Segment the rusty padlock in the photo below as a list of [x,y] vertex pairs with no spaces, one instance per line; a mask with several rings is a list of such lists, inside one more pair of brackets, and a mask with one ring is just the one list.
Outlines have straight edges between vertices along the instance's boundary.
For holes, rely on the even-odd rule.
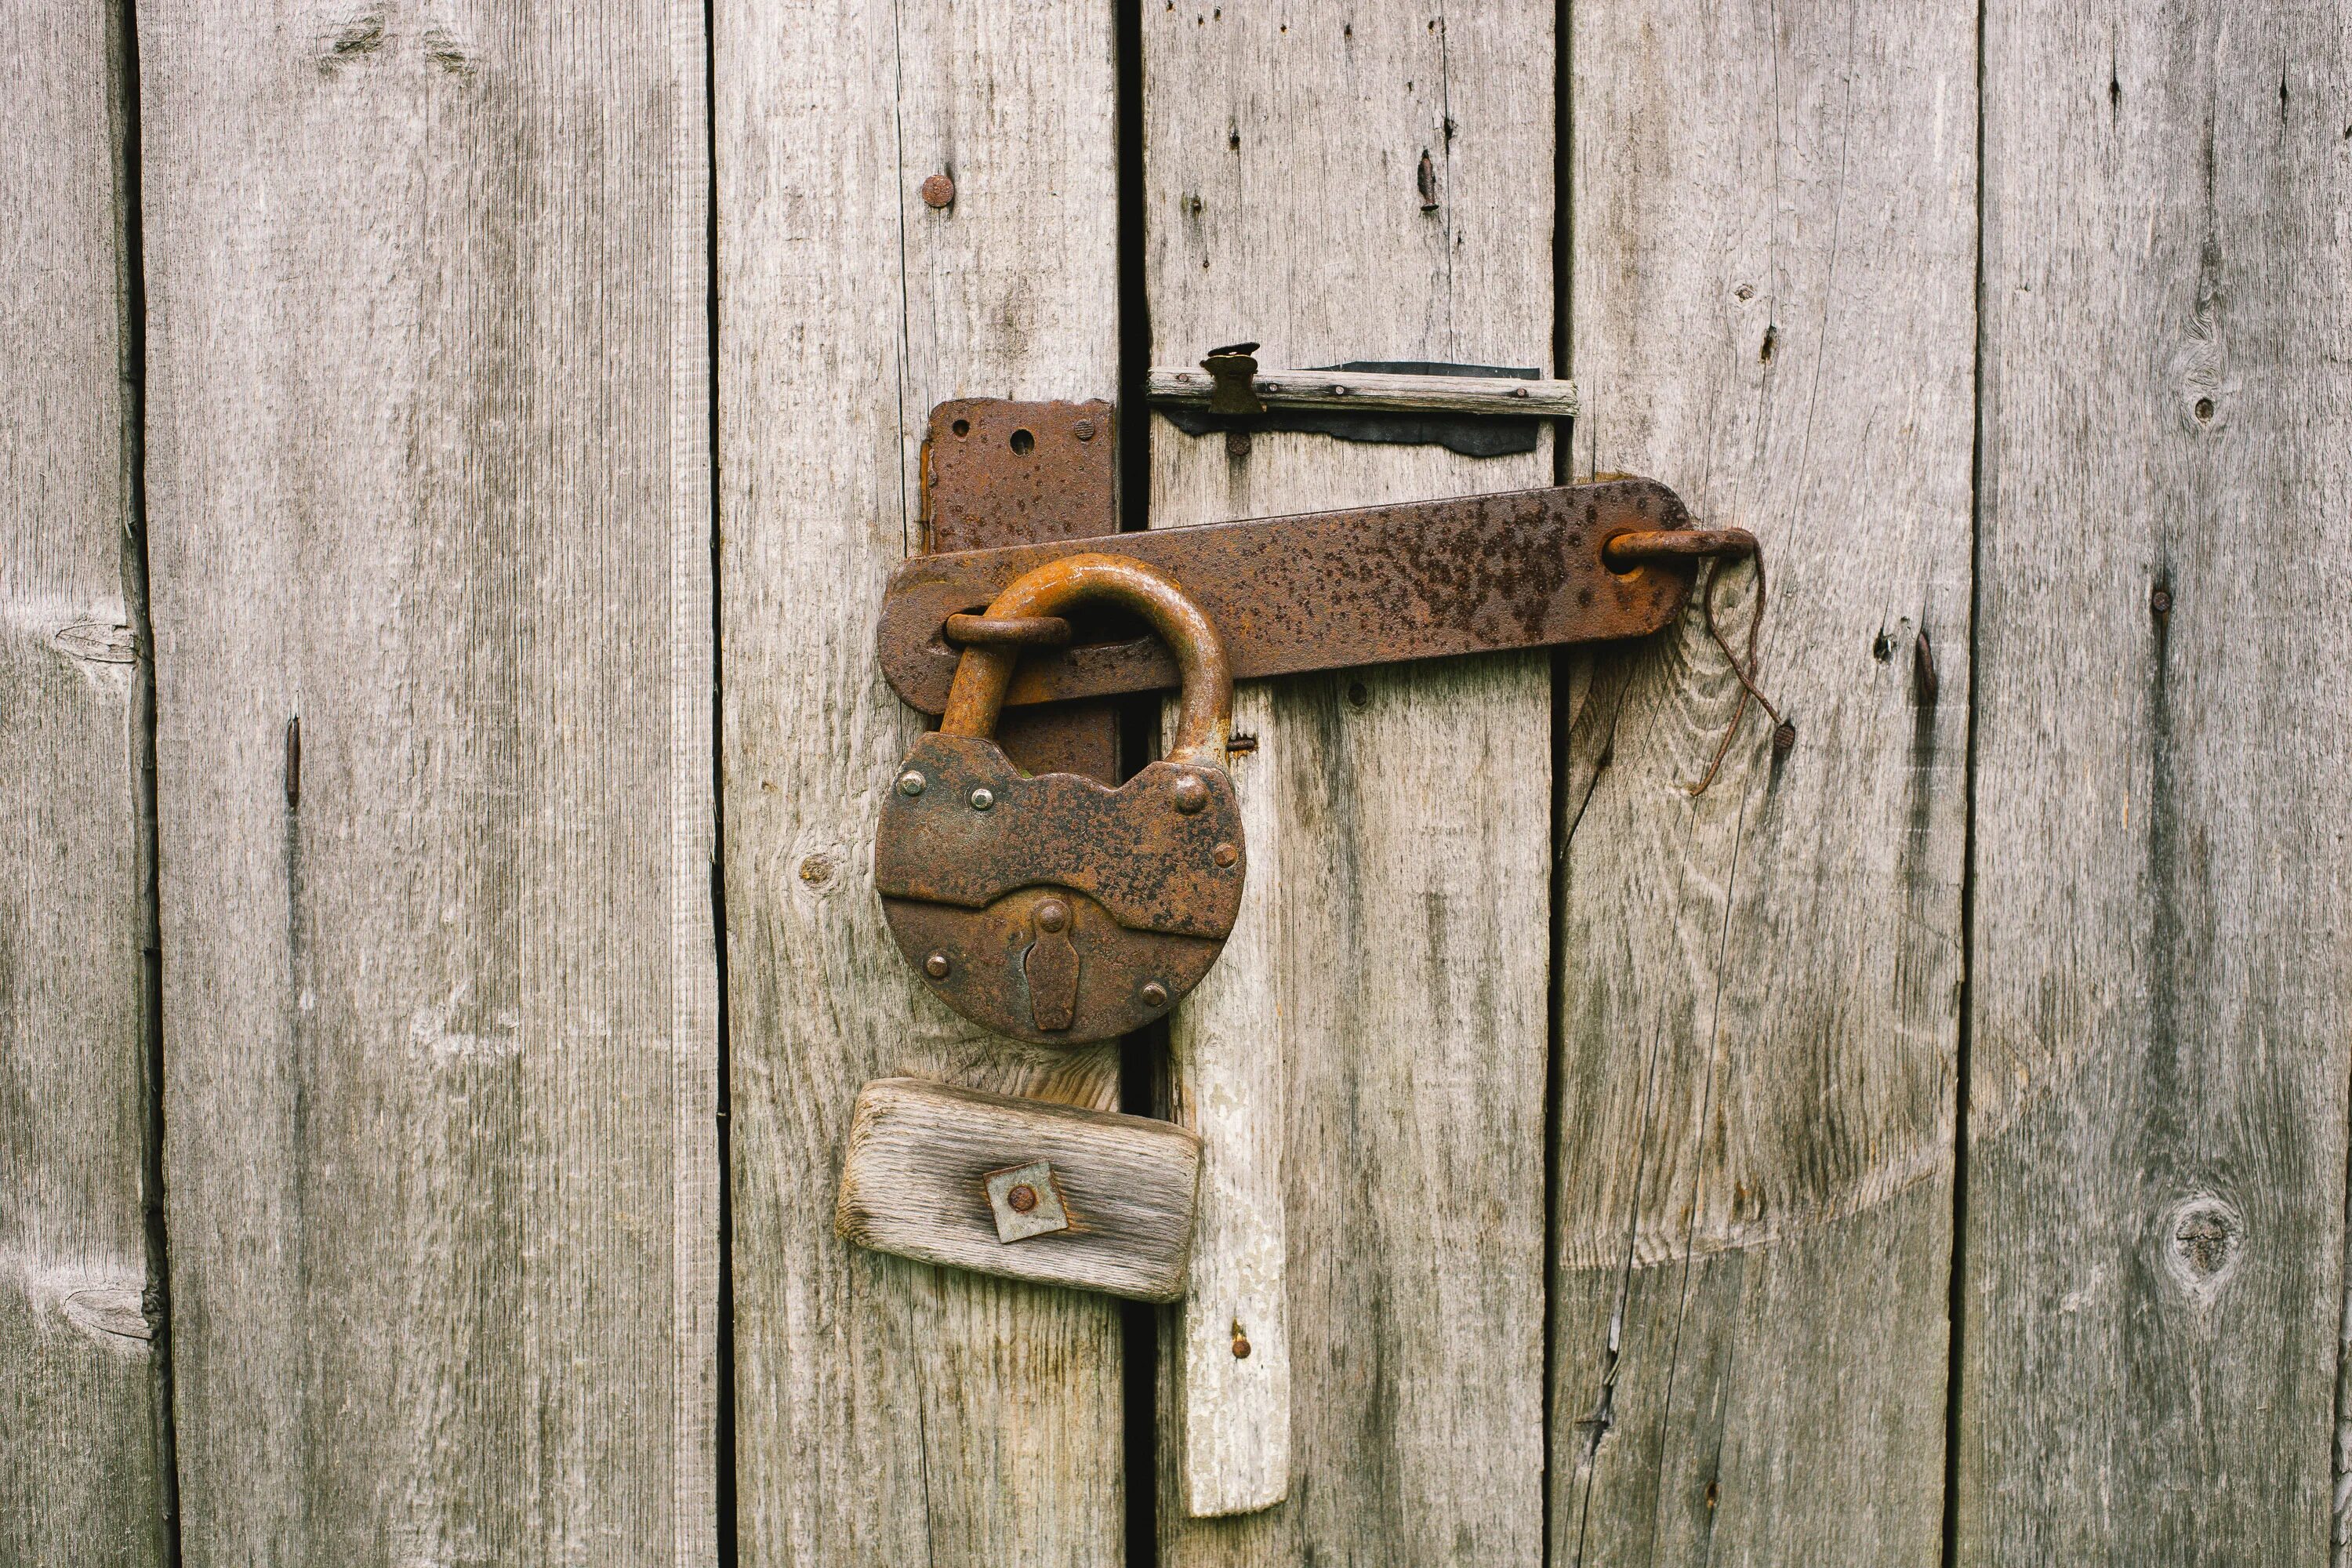
[[[1204,613],[1171,578],[1132,558],[1083,552],[1055,560],[1007,585],[970,630],[939,731],[921,737],[904,762],[882,814],[875,845],[876,881],[893,935],[909,961],[947,1004],[985,1027],[1030,1042],[1074,1045],[1118,1037],[1164,1015],[1212,966],[1236,919],[1246,864],[1239,803],[1223,762],[1231,719],[1232,678],[1220,637]],[[1171,648],[1183,677],[1178,738],[1168,754],[1116,788],[1074,773],[1024,774],[991,739],[1023,642],[1040,640],[1063,610],[1091,601],[1137,611]]]

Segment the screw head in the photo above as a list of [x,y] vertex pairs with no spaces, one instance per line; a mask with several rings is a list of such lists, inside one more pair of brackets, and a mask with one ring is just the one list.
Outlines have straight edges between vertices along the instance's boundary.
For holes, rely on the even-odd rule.
[[1171,786],[1171,795],[1175,807],[1181,814],[1192,815],[1201,811],[1208,805],[1210,792],[1206,784],[1195,774],[1187,773],[1180,776]]
[[1169,992],[1163,984],[1151,980],[1141,986],[1140,994],[1142,1001],[1149,1006],[1155,1009],[1166,1005],[1169,1000]]
[[1038,929],[1047,932],[1058,932],[1064,930],[1069,922],[1070,912],[1067,905],[1058,899],[1046,899],[1037,904],[1033,914]]
[[1236,847],[1229,843],[1220,843],[1213,849],[1213,861],[1218,868],[1228,868],[1234,865],[1240,857]]
[[913,797],[921,795],[927,787],[927,779],[919,772],[909,770],[901,775],[897,783],[899,790],[905,796]]
[[950,972],[951,964],[947,955],[942,951],[933,951],[925,959],[923,967],[926,973],[934,980],[945,979]]
[[919,187],[921,197],[928,205],[935,209],[943,209],[951,205],[955,197],[956,190],[954,180],[942,172],[927,177]]
[[983,786],[973,789],[969,798],[969,802],[972,809],[984,812],[990,810],[995,803],[995,798],[992,791]]
[[1033,1187],[1025,1184],[1013,1185],[1006,1194],[1006,1205],[1017,1213],[1026,1214],[1034,1209],[1038,1201],[1037,1194]]

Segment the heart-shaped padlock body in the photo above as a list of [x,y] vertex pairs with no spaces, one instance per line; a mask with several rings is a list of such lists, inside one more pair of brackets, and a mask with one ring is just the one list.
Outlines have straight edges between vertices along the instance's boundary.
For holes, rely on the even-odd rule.
[[925,734],[907,758],[877,828],[876,881],[892,932],[910,963],[944,1001],[986,1028],[1031,1042],[1075,1045],[1118,1037],[1161,1016],[1211,968],[1236,919],[1246,865],[1238,800],[1223,769],[1193,759],[1155,762],[1116,788],[1074,773],[1024,774],[985,737]]

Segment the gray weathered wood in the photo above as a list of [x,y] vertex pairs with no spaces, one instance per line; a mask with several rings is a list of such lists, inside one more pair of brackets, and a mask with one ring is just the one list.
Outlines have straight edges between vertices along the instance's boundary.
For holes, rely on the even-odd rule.
[[[874,632],[885,575],[915,542],[918,450],[928,408],[949,396],[1108,397],[1118,391],[1112,11],[1073,0],[895,6],[852,0],[790,7],[729,0],[716,10],[725,788],[730,980],[740,1535],[745,1564],[1099,1564],[1118,1559],[1123,1531],[1118,1309],[1104,1298],[947,1271],[852,1248],[833,1233],[831,1208],[855,1096],[868,1079],[903,1073],[1108,1109],[1116,1102],[1116,1049],[1030,1049],[982,1035],[929,997],[890,942],[870,880],[875,815],[920,720],[890,694],[874,660]],[[919,185],[944,171],[958,186],[951,207],[929,208]]]
[[[1201,1142],[1169,1122],[1051,1104],[909,1078],[870,1082],[858,1095],[845,1150],[835,1229],[851,1243],[932,1263],[1146,1300],[1172,1301],[1182,1293],[1192,1236]],[[1066,1229],[1010,1242],[1001,1239],[984,1183],[993,1172],[1047,1162],[1069,1221]]]
[[[1259,869],[1244,886],[1239,917],[1216,966],[1170,1016],[1171,1106],[1177,1121],[1208,1130],[1190,1279],[1172,1351],[1183,1507],[1204,1518],[1253,1511],[1282,1500],[1289,1486],[1291,1394],[1283,1149],[1286,1131],[1286,1048],[1280,908],[1284,891],[1268,869]],[[1274,691],[1253,682],[1235,692],[1232,728],[1257,743],[1226,758],[1242,811],[1244,841],[1255,851],[1277,843],[1284,829],[1273,759],[1286,741],[1274,721]],[[1171,735],[1176,721],[1172,702],[1164,725]]]
[[509,2],[465,9],[161,0],[139,6],[150,318],[148,475],[157,653],[168,1171],[181,1492],[189,1563],[706,1563],[712,1560],[716,1197],[703,51],[699,5],[649,0],[583,12]]
[[131,506],[125,423],[121,63],[112,6],[28,0],[0,14],[0,227],[6,260],[0,297],[0,1563],[160,1565],[164,1554],[152,1326],[142,1302],[148,1274],[142,1203],[146,1094],[141,944],[145,926],[133,784],[133,638],[123,571]]
[[[1174,1389],[1163,1403],[1162,1559],[1171,1564],[1369,1562],[1533,1564],[1540,1559],[1542,1176],[1549,768],[1548,659],[1522,655],[1284,681],[1271,686],[1259,731],[1276,832],[1249,846],[1273,930],[1226,956],[1237,989],[1253,960],[1268,967],[1263,1048],[1283,1053],[1292,1458],[1288,1501],[1237,1519],[1190,1520]],[[1143,6],[1146,260],[1155,363],[1181,365],[1221,342],[1256,338],[1269,364],[1400,358],[1524,365],[1547,360],[1551,327],[1553,7],[1520,0],[1435,13],[1318,1],[1284,9]],[[1433,448],[1367,447],[1296,434],[1259,434],[1245,458],[1154,419],[1149,521],[1155,526],[1527,486],[1550,478],[1550,451],[1479,461]],[[1197,1111],[1213,1170],[1220,1133],[1213,1103]],[[1427,151],[1436,200],[1426,211],[1418,170]]]
[[2352,6],[2319,0],[2244,8],[2000,3],[1987,8],[1978,842],[1958,1536],[1959,1563],[2318,1563],[2326,1552],[2352,1038],[2352,867],[2339,800],[2352,725],[2345,562],[2352,558]]
[[[1524,416],[1573,417],[1579,410],[1576,388],[1567,381],[1262,368],[1253,381],[1254,388],[1267,406],[1458,412]],[[1155,367],[1147,374],[1146,395],[1154,403],[1205,405],[1210,397],[1213,379],[1204,371]]]
[[[1940,1530],[1967,727],[1975,163],[1972,13],[1926,4],[1694,10],[1602,0],[1573,7],[1570,331],[1586,410],[1574,437],[1578,468],[1640,471],[1676,487],[1702,523],[1755,531],[1770,574],[1761,682],[1797,725],[1795,750],[1775,765],[1767,720],[1751,705],[1711,791],[1693,799],[1739,692],[1696,610],[1653,642],[1575,661],[1564,803],[1552,1435],[1555,1551],[1564,1563],[1935,1563]],[[1724,573],[1717,616],[1742,645],[1756,580],[1745,566]]]

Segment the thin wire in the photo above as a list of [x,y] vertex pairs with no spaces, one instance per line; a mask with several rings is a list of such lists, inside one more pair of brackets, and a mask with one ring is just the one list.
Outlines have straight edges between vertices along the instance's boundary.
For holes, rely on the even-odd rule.
[[1794,744],[1795,729],[1759,688],[1753,677],[1767,599],[1767,578],[1761,550],[1751,554],[1757,575],[1757,591],[1748,635],[1747,657],[1744,662],[1726,640],[1716,619],[1713,603],[1714,588],[1723,563],[1721,556],[1710,561],[1702,595],[1703,616],[1710,636],[1724,654],[1742,687],[1742,694],[1703,778],[1687,791],[1694,797],[1704,795],[1717,776],[1752,698],[1775,722],[1773,747],[1776,755],[1786,755]]

